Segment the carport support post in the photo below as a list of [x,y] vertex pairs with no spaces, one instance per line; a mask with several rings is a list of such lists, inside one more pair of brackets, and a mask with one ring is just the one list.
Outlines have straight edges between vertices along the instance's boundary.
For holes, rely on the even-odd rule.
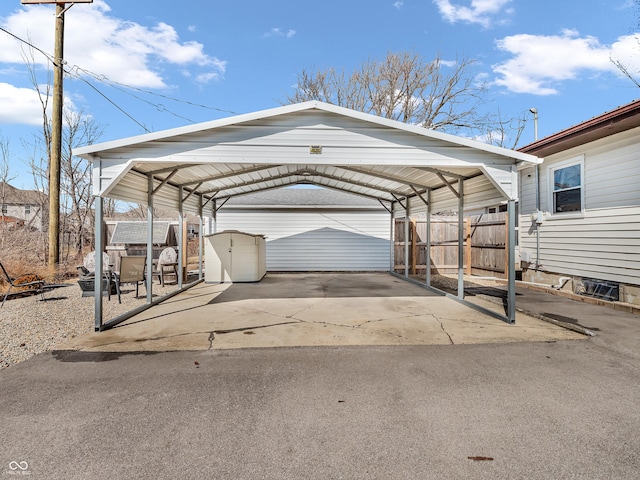
[[153,295],[152,289],[153,281],[153,225],[154,221],[153,208],[153,190],[154,182],[153,175],[148,175],[148,182],[147,207],[148,236],[147,239],[147,276],[146,281],[147,301],[148,305],[152,303]]
[[405,278],[409,278],[409,248],[410,244],[409,239],[410,232],[409,225],[409,198],[405,197],[405,210],[404,233],[404,250]]
[[515,200],[510,199],[507,206],[508,224],[508,237],[507,241],[508,255],[508,303],[507,307],[508,313],[508,319],[510,324],[515,324],[516,291],[515,276],[515,209]]
[[178,288],[182,288],[183,284],[184,262],[183,263],[184,247],[184,221],[183,200],[183,196],[184,190],[183,186],[179,186],[179,214],[178,243],[178,247],[179,251],[178,258]]
[[103,310],[103,284],[102,280],[104,276],[103,273],[104,269],[102,252],[103,250],[103,198],[97,195],[95,198],[95,271],[94,298],[95,304],[94,309],[95,329],[96,333],[102,329]]
[[465,231],[464,224],[464,193],[463,180],[461,177],[458,181],[458,242],[458,298],[462,301],[464,298],[464,235]]
[[202,280],[203,276],[203,253],[204,247],[203,243],[204,239],[203,234],[204,225],[203,218],[203,199],[202,195],[199,195],[199,235],[198,239],[199,245],[199,279]]
[[426,227],[426,286],[431,288],[431,261],[430,257],[431,251],[431,189],[427,189],[427,210],[426,214],[427,218]]
[[395,251],[394,244],[395,246],[394,229],[394,207],[395,203],[391,201],[390,210],[390,268],[390,272],[395,273]]

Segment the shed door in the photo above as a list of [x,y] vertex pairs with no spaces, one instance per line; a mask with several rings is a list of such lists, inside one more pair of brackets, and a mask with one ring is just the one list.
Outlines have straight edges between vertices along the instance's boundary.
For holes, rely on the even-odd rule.
[[268,271],[385,271],[389,269],[390,262],[389,229],[389,216],[387,212],[361,210],[357,211],[294,211],[278,210],[242,211],[226,209],[218,215],[217,231],[230,230],[237,230],[266,236],[266,263]]

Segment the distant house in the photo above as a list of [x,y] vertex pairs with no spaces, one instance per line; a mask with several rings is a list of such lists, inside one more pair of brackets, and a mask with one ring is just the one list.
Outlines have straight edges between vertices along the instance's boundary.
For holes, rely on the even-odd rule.
[[568,277],[567,286],[571,285],[575,293],[586,293],[598,297],[640,304],[640,99],[523,147],[519,151],[544,157],[544,163],[537,167],[524,168],[520,173],[520,251],[523,267],[523,279],[536,282],[559,284],[559,276]]
[[21,190],[14,187],[7,183],[0,182],[0,197],[1,215],[3,223],[18,228],[25,227],[42,231],[47,210],[48,203],[47,196],[41,192],[34,190]]

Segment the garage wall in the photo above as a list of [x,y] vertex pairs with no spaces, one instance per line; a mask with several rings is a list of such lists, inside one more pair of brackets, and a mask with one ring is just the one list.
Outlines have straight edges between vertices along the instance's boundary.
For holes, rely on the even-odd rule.
[[303,209],[299,210],[279,209],[223,209],[218,213],[217,231],[238,230],[249,233],[262,234],[267,237],[266,249],[267,271],[388,271],[390,263],[389,229],[390,225],[389,213],[384,210],[333,210]]

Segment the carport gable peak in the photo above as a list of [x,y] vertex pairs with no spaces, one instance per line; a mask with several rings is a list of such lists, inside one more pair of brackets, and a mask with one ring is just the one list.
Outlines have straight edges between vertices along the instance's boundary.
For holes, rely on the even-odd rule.
[[[154,143],[166,144],[194,134],[205,134],[209,131],[214,131],[223,127],[240,126],[264,120],[268,122],[283,116],[308,111],[322,111],[401,131],[443,142],[453,147],[468,147],[472,149],[483,151],[505,158],[536,164],[542,161],[532,155],[484,143],[471,139],[457,136],[415,125],[408,124],[318,101],[310,101],[234,116],[185,126],[76,148],[73,153],[77,156],[91,160],[97,156],[102,157],[118,158],[117,153],[111,154],[107,152],[122,150],[135,150]],[[122,158],[133,158],[123,153]]]
[[[180,170],[167,185],[174,187],[193,185],[198,178],[213,177],[209,171],[226,172],[225,178],[236,176],[240,185],[254,184],[253,191],[296,183],[307,183],[295,177],[295,172],[324,167],[355,167],[371,171],[371,177],[375,177],[375,170],[382,167],[405,168],[413,177],[405,179],[408,186],[414,184],[427,188],[441,187],[443,183],[426,185],[415,181],[416,168],[435,169],[446,175],[456,174],[467,178],[485,173],[507,199],[512,197],[513,187],[502,188],[503,180],[492,179],[490,171],[508,171],[516,161],[538,163],[538,159],[529,155],[434,131],[319,102],[307,102],[278,108],[80,148],[75,151],[76,155],[92,159],[99,175],[93,191],[99,195],[137,201],[119,196],[117,185],[130,175],[139,174],[138,180],[130,179],[129,189],[135,184],[146,187],[143,176],[164,170],[169,174],[174,166]],[[366,182],[356,180],[350,185],[346,175],[341,185],[338,179],[325,174],[327,186],[338,187],[353,193],[364,188]],[[216,192],[219,185],[205,182],[200,192]],[[246,173],[264,166],[264,173],[248,179]],[[290,166],[291,177],[287,179],[280,166]],[[228,194],[248,193],[247,188]],[[389,200],[388,195],[377,192],[380,197]],[[321,147],[318,153],[314,153],[313,146]],[[280,183],[269,180],[277,176]],[[167,179],[158,175],[159,182]]]

